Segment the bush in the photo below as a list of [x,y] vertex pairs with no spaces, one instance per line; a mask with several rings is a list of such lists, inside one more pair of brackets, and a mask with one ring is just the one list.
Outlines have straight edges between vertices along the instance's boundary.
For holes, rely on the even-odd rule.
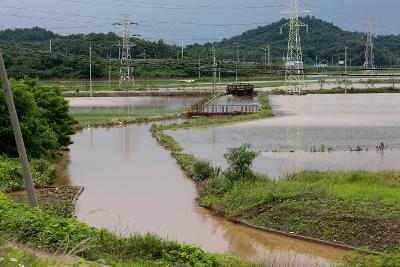
[[[13,158],[9,158],[5,156],[0,156],[0,191],[5,193],[15,191],[24,190],[25,188],[22,171],[19,160]],[[52,184],[56,178],[56,166],[53,164],[43,159],[31,161],[31,170],[35,187],[44,187],[48,186]]]
[[259,154],[259,153],[252,151],[249,144],[245,144],[237,148],[229,148],[228,153],[224,155],[224,157],[229,165],[227,169],[224,173],[225,177],[232,182],[243,180],[252,180],[256,177],[251,168],[254,160]]
[[214,174],[214,170],[209,161],[199,160],[201,161],[196,161],[193,166],[193,171],[196,178],[203,181],[207,179],[212,178]]
[[[71,144],[70,136],[74,133],[72,127],[74,122],[70,116],[68,104],[59,91],[55,89],[38,87],[35,80],[23,80],[19,81],[11,80],[10,83],[13,93],[15,105],[18,115],[22,133],[29,158],[37,158],[50,155],[61,147]],[[12,157],[18,157],[14,136],[4,95],[3,90],[1,90],[0,95],[0,154],[5,154]]]

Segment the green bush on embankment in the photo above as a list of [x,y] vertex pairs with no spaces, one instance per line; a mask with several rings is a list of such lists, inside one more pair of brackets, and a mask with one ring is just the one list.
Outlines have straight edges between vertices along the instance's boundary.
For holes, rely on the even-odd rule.
[[8,199],[2,194],[0,194],[0,234],[9,240],[15,241],[19,243],[41,248],[51,252],[71,253],[76,254],[88,260],[95,261],[101,259],[106,260],[108,264],[115,265],[132,262],[149,261],[156,263],[162,266],[169,264],[179,264],[193,266],[248,266],[249,264],[232,257],[216,254],[212,254],[204,251],[194,246],[179,243],[171,241],[165,241],[151,234],[141,235],[137,234],[127,238],[119,237],[111,233],[104,229],[98,229],[79,222],[73,218],[56,218],[49,214],[38,209],[32,209],[24,205],[16,203]]
[[[0,155],[0,192],[6,193],[16,191],[24,190],[25,186],[23,178],[23,175],[19,159],[11,158],[4,156]],[[31,161],[31,170],[35,186],[36,187],[46,187],[54,183],[56,176],[56,166],[44,159],[37,159]]]

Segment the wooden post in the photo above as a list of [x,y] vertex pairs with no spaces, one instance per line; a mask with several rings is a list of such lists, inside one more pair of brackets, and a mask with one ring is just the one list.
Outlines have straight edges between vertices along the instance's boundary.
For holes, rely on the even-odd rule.
[[2,53],[0,53],[0,78],[3,89],[4,90],[13,130],[15,138],[19,156],[22,167],[23,172],[23,176],[25,183],[31,207],[37,207],[38,203],[34,186],[28,160],[24,143],[17,114],[15,107],[11,89],[9,83],[7,74],[4,62]]

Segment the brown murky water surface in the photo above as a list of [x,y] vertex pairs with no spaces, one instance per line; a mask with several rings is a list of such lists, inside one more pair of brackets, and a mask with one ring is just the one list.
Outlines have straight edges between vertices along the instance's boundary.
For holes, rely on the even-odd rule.
[[[239,146],[244,143],[250,143],[254,150],[263,152],[256,160],[254,164],[254,171],[265,173],[274,178],[278,178],[286,174],[303,169],[336,170],[363,169],[373,170],[400,169],[400,100],[400,94],[363,94],[361,95],[318,95],[296,96],[270,96],[271,103],[277,116],[273,118],[220,127],[172,131],[167,133],[183,145],[186,151],[192,153],[201,158],[211,160],[214,165],[226,167],[226,163],[223,157],[227,147]],[[318,150],[322,146],[333,148],[334,152],[327,153],[309,153],[314,148]],[[388,149],[383,152],[377,152],[376,148],[382,141]],[[358,146],[367,151],[359,152],[349,152]]]
[[198,245],[210,251],[227,253],[268,264],[274,262],[284,266],[310,266],[316,264],[327,265],[345,253],[338,249],[262,232],[228,222],[212,215],[206,210],[199,207],[196,202],[196,190],[194,184],[188,180],[166,150],[159,146],[149,133],[150,124],[111,128],[85,129],[74,136],[70,154],[70,163],[67,169],[67,174],[60,183],[85,186],[85,190],[77,202],[77,217],[90,225],[107,228],[117,233],[128,235],[135,232],[152,232],[170,239]]

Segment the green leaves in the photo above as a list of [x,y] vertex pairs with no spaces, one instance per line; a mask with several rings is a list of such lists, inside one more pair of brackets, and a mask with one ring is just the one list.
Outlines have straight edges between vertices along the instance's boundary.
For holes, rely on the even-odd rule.
[[243,180],[254,180],[255,176],[251,168],[254,160],[259,154],[259,153],[252,151],[249,144],[244,144],[237,148],[229,148],[228,153],[224,155],[224,159],[225,158],[229,166],[224,173],[225,177],[232,182]]
[[[72,127],[75,123],[68,113],[69,109],[68,104],[59,91],[55,89],[39,87],[34,80],[23,80],[19,81],[11,80],[10,82],[13,92],[15,105],[16,107],[27,152],[30,158],[37,158],[51,154],[62,146],[67,146],[72,143],[70,137],[74,132]],[[6,103],[4,93],[0,91],[0,154],[5,154],[12,157],[18,156],[13,133]]]

